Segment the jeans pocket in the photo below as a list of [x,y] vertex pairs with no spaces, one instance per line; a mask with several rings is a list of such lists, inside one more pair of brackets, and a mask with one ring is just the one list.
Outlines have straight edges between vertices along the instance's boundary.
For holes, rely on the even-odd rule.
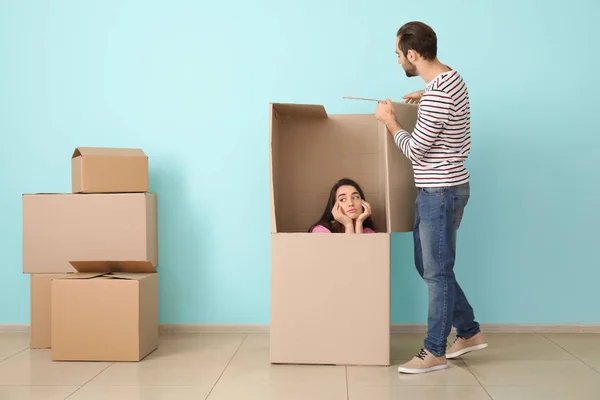
[[441,187],[434,187],[432,188],[420,188],[421,193],[426,196],[442,196],[447,188]]
[[469,201],[470,195],[457,195],[453,197],[453,216],[454,227],[457,231],[461,224],[462,219],[464,214],[464,210]]

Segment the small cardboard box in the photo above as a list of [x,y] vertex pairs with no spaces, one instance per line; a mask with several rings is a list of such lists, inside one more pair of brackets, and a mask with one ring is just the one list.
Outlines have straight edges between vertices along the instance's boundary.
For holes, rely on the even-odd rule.
[[52,279],[51,296],[51,321],[52,361],[139,361],[158,348],[158,274],[150,261],[144,262],[72,262],[73,267],[84,274],[73,273],[66,277]]
[[39,194],[23,195],[23,272],[31,274],[62,273],[76,272],[68,260],[127,260],[138,261],[149,260],[155,267],[158,262],[157,215],[157,195],[149,193],[136,193],[132,194]]
[[77,147],[73,153],[71,162],[72,172],[72,193],[123,193],[148,192],[148,156],[140,149],[88,147]]
[[[413,229],[416,192],[411,163],[396,146],[392,137],[373,115],[328,115],[322,105],[272,104],[270,134],[271,210],[271,294],[270,357],[272,363],[357,365],[390,365],[390,236],[392,232],[407,232]],[[308,234],[309,227],[322,215],[332,185],[342,177],[353,178],[364,190],[366,199],[372,206],[376,234]],[[411,131],[416,123],[417,105],[396,104],[396,113],[403,127]]]

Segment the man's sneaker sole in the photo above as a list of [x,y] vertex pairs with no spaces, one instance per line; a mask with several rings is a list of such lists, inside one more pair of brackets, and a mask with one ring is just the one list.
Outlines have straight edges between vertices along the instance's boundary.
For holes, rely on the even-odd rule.
[[447,354],[446,355],[446,359],[451,359],[459,357],[465,354],[473,351],[480,350],[484,349],[488,347],[488,343],[486,343],[478,345],[469,347],[466,348],[453,353]]
[[445,365],[440,365],[424,369],[411,369],[402,367],[402,366],[398,367],[398,372],[408,374],[419,374],[431,372],[445,369],[448,367],[447,364],[443,364]]

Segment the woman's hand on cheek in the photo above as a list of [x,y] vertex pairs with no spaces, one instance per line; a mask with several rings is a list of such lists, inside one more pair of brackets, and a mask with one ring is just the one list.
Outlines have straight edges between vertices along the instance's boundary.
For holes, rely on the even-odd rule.
[[347,233],[350,229],[354,230],[353,226],[352,219],[345,214],[339,202],[337,202],[334,206],[332,212],[335,219],[338,222],[344,226]]
[[359,216],[357,220],[357,221],[364,222],[368,217],[372,215],[372,212],[371,205],[364,200],[362,201],[363,211]]

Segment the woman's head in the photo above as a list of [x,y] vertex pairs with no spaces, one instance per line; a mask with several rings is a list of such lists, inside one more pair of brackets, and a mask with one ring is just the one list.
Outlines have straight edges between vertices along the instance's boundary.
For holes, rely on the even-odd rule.
[[348,179],[344,179],[337,182],[331,190],[328,202],[328,208],[338,202],[344,214],[355,221],[362,212],[362,202],[364,198],[364,194],[359,186],[354,182]]
[[[357,219],[363,211],[363,207],[362,202],[366,200],[364,193],[360,186],[354,181],[348,178],[343,178],[336,182],[331,189],[325,209],[319,221],[311,229],[317,225],[323,225],[333,232],[340,232],[342,228],[338,222],[334,219],[333,212],[334,206],[339,203],[343,213],[353,220]],[[370,215],[363,223],[363,227],[374,229]]]

